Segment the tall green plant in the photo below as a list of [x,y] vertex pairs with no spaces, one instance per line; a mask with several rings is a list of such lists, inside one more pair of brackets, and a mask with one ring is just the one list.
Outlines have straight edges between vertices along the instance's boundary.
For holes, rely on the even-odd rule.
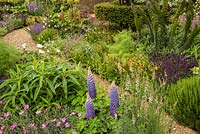
[[85,94],[86,90],[86,80],[81,69],[79,67],[75,67],[66,62],[58,62],[54,60],[53,61],[39,60],[33,59],[33,61],[25,64],[21,64],[17,65],[17,70],[9,70],[9,79],[3,82],[0,86],[1,97],[5,102],[5,108],[15,108],[19,104],[23,105],[26,103],[31,105],[33,109],[36,109],[50,106],[59,103],[69,104],[72,102],[73,106],[79,103],[73,101],[76,97],[81,103],[81,98]]
[[174,115],[175,119],[176,119],[181,123],[189,126],[199,131],[200,131],[200,89],[200,77],[198,76],[194,77],[192,77],[187,79],[179,80],[177,84],[171,85],[170,89],[169,87],[168,99],[169,103],[172,108]]
[[[136,27],[138,32],[140,33],[142,26],[138,27],[137,24],[142,24],[142,22],[148,26],[150,37],[149,43],[152,44],[155,48],[157,50],[164,48],[177,50],[178,52],[182,52],[187,49],[191,47],[193,44],[194,38],[198,35],[200,31],[200,28],[197,24],[192,30],[191,25],[191,23],[193,19],[194,15],[194,11],[190,9],[194,9],[194,4],[192,0],[188,0],[188,1],[184,0],[180,2],[174,15],[169,11],[168,6],[168,0],[164,0],[161,2],[159,2],[155,0],[149,0],[146,5],[146,7],[142,6],[133,6],[134,11],[138,14],[144,18],[139,20],[137,18],[135,21]],[[186,20],[185,24],[183,28],[178,25],[179,23],[179,18],[184,12],[186,15]],[[183,33],[181,33],[181,37],[180,40],[178,36],[179,36],[181,31],[183,31]],[[171,25],[170,22],[170,18],[173,18],[171,22]]]

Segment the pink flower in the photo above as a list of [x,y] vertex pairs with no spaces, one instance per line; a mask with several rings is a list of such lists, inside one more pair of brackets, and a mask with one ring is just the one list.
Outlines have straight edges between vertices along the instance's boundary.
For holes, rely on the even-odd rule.
[[67,122],[65,125],[66,128],[69,128],[70,126],[71,125]]
[[45,109],[44,108],[43,113],[46,113],[47,111],[47,109]]
[[33,128],[35,124],[33,122],[32,124],[31,122],[30,127]]
[[46,128],[46,124],[42,124],[42,129]]
[[3,117],[0,117],[0,121],[4,120],[3,119]]
[[62,108],[61,104],[60,106],[59,104],[57,107],[58,110],[61,110]]
[[81,117],[83,115],[80,113],[78,113],[78,117]]
[[73,131],[72,134],[79,134],[77,132]]
[[28,130],[24,130],[23,132],[24,134],[28,134],[30,132]]
[[36,113],[38,116],[41,112],[41,110],[37,110]]
[[1,98],[0,101],[0,105],[3,104],[3,100]]
[[3,134],[2,130],[0,130],[0,134]]
[[48,126],[49,122],[47,121],[46,120],[45,125]]
[[65,123],[66,119],[64,116],[62,119],[61,117],[61,121],[64,123]]
[[14,124],[13,124],[10,126],[11,130],[14,130],[17,125],[15,122]]
[[69,116],[74,116],[76,114],[73,112],[69,114],[71,115]]
[[53,119],[52,121],[51,119],[51,122],[55,122],[56,120],[57,119]]
[[1,129],[2,131],[5,127],[6,126],[1,126]]
[[20,110],[19,115],[21,115],[25,112],[23,111],[21,111]]
[[24,110],[28,110],[29,109],[29,105],[27,104],[24,105]]
[[56,127],[60,127],[61,126],[61,122],[57,122],[56,125]]
[[9,116],[9,112],[5,112],[4,115],[4,117],[8,117]]

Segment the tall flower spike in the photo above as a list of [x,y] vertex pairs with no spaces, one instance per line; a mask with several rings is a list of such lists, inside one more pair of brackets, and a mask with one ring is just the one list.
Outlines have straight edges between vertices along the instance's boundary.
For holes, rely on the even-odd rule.
[[88,94],[87,93],[87,97],[85,105],[86,109],[86,117],[88,121],[90,118],[94,118],[95,117],[95,113],[94,106],[92,100]]
[[114,117],[116,115],[116,111],[117,109],[120,105],[119,104],[118,92],[116,87],[114,81],[113,81],[110,88],[110,115]]
[[92,73],[90,69],[90,67],[88,68],[87,81],[88,91],[89,95],[91,98],[95,98],[96,96],[96,88],[94,78]]

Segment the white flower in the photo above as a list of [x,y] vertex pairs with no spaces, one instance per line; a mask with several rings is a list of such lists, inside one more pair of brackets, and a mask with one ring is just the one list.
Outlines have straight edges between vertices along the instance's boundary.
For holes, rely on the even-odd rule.
[[43,45],[41,44],[37,44],[37,46],[35,47],[39,48],[43,48]]
[[39,53],[44,54],[46,52],[44,50],[40,49],[39,48]]
[[51,51],[47,50],[47,54],[48,53]]
[[58,53],[62,52],[58,49],[55,51]]
[[23,43],[22,46],[23,49],[25,49],[27,44],[25,43]]

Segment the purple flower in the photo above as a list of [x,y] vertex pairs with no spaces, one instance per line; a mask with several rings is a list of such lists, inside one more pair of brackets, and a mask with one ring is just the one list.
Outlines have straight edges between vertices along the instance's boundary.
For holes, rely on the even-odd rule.
[[43,24],[39,23],[38,24],[31,26],[30,27],[30,32],[34,34],[38,34],[45,29],[45,26]]
[[88,92],[91,98],[95,98],[96,96],[96,89],[93,75],[89,67],[88,70],[87,80]]
[[8,24],[4,21],[0,21],[0,26],[4,26]]
[[86,117],[88,121],[90,118],[94,118],[95,117],[95,113],[94,106],[92,100],[88,94],[87,95],[87,99],[85,104],[86,110]]
[[110,88],[110,115],[114,117],[116,115],[116,111],[117,109],[120,105],[119,104],[118,92],[116,87],[114,81],[113,81]]

